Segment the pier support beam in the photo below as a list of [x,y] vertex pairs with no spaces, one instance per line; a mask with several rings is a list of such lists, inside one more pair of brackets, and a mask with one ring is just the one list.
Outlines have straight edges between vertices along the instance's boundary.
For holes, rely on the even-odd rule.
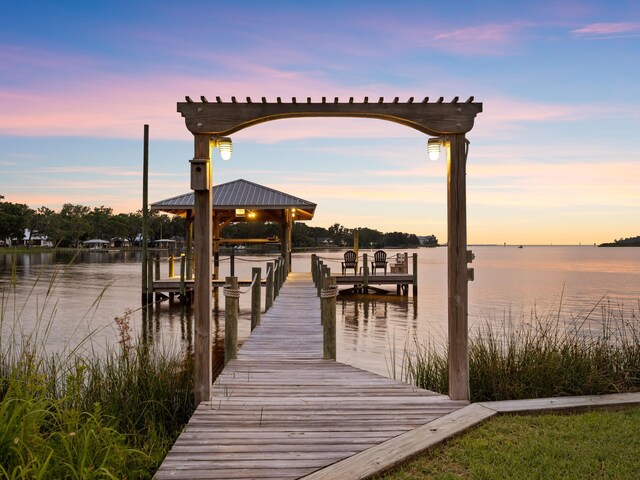
[[194,393],[196,405],[210,399],[212,382],[211,343],[211,323],[212,301],[211,289],[212,225],[212,188],[211,149],[209,135],[203,135],[195,134],[194,139],[194,157],[191,161],[191,187],[194,191],[195,203],[194,237],[195,249],[195,271],[194,346]]
[[470,400],[469,381],[468,342],[468,292],[467,249],[466,194],[466,154],[467,144],[464,134],[449,135],[449,148],[447,148],[447,193],[448,225],[448,341],[449,395],[452,400]]

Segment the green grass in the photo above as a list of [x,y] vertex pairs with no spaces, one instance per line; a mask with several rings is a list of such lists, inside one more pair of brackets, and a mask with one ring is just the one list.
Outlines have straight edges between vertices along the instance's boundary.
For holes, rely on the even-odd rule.
[[474,479],[491,480],[554,479],[571,480],[600,479],[635,480],[639,478],[640,473],[640,406],[621,411],[595,411],[570,415],[550,414],[523,416],[503,416],[495,418],[458,438],[453,439],[402,465],[394,471],[374,478],[389,480],[420,479]]
[[[67,351],[63,354],[49,355],[45,351],[47,333],[52,328],[53,316],[47,320],[42,306],[38,311],[38,325],[27,338],[17,341],[15,336],[0,337],[0,479],[36,479],[151,478],[193,411],[193,359],[190,351],[167,351],[154,348],[142,342],[134,343],[130,334],[130,312],[113,320],[120,334],[119,344],[100,354],[78,354],[79,350]],[[7,300],[15,283],[15,279],[4,287],[0,296],[0,328],[9,320]],[[11,321],[19,326],[22,309],[17,308]],[[49,282],[49,292],[54,291],[56,275]],[[84,343],[85,348],[91,342],[89,337]],[[49,296],[41,303],[47,306]]]

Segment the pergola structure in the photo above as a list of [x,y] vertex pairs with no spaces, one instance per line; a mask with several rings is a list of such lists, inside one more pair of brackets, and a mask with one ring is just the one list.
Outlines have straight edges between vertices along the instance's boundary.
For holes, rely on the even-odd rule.
[[456,97],[446,104],[442,97],[431,103],[427,97],[417,103],[412,96],[405,102],[399,102],[398,96],[388,103],[382,98],[372,103],[367,96],[363,102],[354,102],[353,96],[346,102],[340,102],[336,96],[332,102],[323,97],[321,102],[312,102],[311,97],[299,102],[295,97],[284,103],[279,96],[275,102],[268,102],[265,97],[255,102],[248,96],[245,102],[238,102],[235,96],[228,103],[218,97],[211,103],[203,95],[197,103],[189,97],[177,104],[177,110],[184,117],[187,128],[194,136],[194,157],[191,161],[191,184],[195,197],[195,250],[197,275],[195,281],[195,398],[197,403],[209,399],[212,381],[211,369],[210,317],[212,308],[211,285],[212,187],[211,148],[220,142],[221,138],[248,127],[273,120],[302,117],[353,117],[381,119],[404,125],[438,139],[447,152],[448,292],[448,331],[449,395],[452,400],[469,400],[468,333],[468,281],[473,279],[473,270],[467,267],[474,257],[467,249],[466,208],[466,167],[468,143],[464,135],[472,129],[476,115],[482,111],[482,103],[474,102],[472,97],[463,103]]
[[[316,204],[289,194],[242,179],[212,186],[213,203],[212,207],[213,237],[213,279],[219,279],[219,249],[221,244],[244,243],[280,243],[281,253],[285,260],[285,266],[290,272],[291,258],[291,240],[293,221],[311,221],[315,212]],[[280,239],[225,239],[220,236],[221,229],[230,223],[247,221],[264,222],[273,222],[280,225]],[[184,217],[187,227],[187,252],[189,256],[192,248],[192,226],[195,216],[195,196],[193,191],[150,204],[151,210],[161,211]],[[190,268],[188,274],[192,273]]]

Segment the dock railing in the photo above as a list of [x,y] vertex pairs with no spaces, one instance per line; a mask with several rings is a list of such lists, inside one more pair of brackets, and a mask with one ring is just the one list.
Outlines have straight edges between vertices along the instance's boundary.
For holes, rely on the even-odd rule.
[[[238,277],[232,276],[226,277],[223,292],[225,299],[225,365],[231,360],[237,358],[237,339],[240,295],[251,293],[251,332],[261,323],[261,288],[262,280],[261,275],[262,269],[258,267],[252,267],[252,283],[244,290],[238,289]],[[279,294],[281,288],[287,277],[284,258],[280,257],[273,262],[269,262],[267,266],[265,288],[265,313],[272,307],[273,301]]]

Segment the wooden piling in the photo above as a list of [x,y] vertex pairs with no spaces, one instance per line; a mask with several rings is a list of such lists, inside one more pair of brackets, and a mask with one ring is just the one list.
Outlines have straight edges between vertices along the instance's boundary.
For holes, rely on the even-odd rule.
[[175,260],[174,255],[170,255],[168,261],[168,276],[169,278],[173,278],[175,273],[175,263],[174,265]]
[[271,261],[267,265],[267,269],[265,295],[265,313],[270,309],[273,304],[274,292],[274,265]]
[[155,259],[155,268],[154,279],[158,281],[160,280],[160,258],[159,254],[156,254]]
[[311,257],[311,267],[312,279],[315,286],[316,278],[316,268],[317,256],[316,254],[312,254]]
[[280,259],[279,259],[275,261],[274,274],[274,281],[273,285],[274,285],[273,294],[274,300],[279,295],[280,283],[279,278],[280,280],[280,274],[281,264]]
[[235,276],[235,257],[234,253],[231,253],[230,256],[230,276]]
[[253,283],[251,293],[251,330],[253,331],[255,327],[259,325],[261,320],[261,267],[252,267],[252,273]]
[[185,277],[186,261],[185,254],[181,254],[180,259],[180,289],[181,303],[185,303],[186,299],[185,298]]
[[145,124],[143,134],[143,178],[142,213],[142,289],[141,295],[142,305],[149,304],[151,292],[149,289],[147,260],[148,258],[148,225],[149,221],[148,206],[148,175],[149,153],[149,125]]
[[237,277],[225,277],[225,286],[229,286],[231,295],[225,294],[225,338],[224,342],[225,348],[224,362],[225,366],[230,360],[237,358],[237,340],[238,318],[238,311],[239,299],[233,292],[238,291],[238,281]]
[[336,360],[336,297],[333,293],[333,289],[336,284],[336,278],[330,276],[322,280],[323,290],[321,297],[321,320],[323,327],[323,360]]
[[153,299],[153,257],[148,255],[147,260],[147,273],[146,277],[147,281],[147,304],[152,303]]
[[363,293],[368,293],[368,282],[369,272],[368,257],[367,253],[363,253]]
[[321,259],[317,264],[316,277],[316,284],[317,296],[320,297],[321,295],[322,282],[323,262]]
[[412,272],[413,276],[413,296],[416,297],[418,293],[418,255],[417,253],[413,253],[413,263],[412,268],[413,268]]

